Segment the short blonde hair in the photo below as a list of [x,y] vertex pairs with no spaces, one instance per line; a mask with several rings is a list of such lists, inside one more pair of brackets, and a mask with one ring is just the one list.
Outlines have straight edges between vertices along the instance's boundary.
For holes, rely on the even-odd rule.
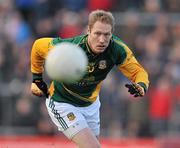
[[109,24],[112,26],[112,31],[114,31],[114,24],[115,26],[114,18],[111,12],[102,10],[96,10],[92,11],[89,15],[88,25],[90,29],[92,28],[95,23],[96,22],[98,21]]

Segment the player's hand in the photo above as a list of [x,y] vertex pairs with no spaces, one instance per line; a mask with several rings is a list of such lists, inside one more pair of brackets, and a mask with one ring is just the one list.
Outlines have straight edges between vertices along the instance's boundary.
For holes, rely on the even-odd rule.
[[31,90],[32,94],[37,95],[35,96],[41,97],[45,96],[47,99],[49,95],[48,90],[47,84],[41,79],[36,79],[38,80],[33,80],[32,84],[31,85]]
[[128,88],[128,92],[134,96],[135,97],[143,97],[145,95],[145,91],[144,86],[143,88],[140,84],[136,83],[131,83],[133,84],[125,84],[125,88],[126,86]]

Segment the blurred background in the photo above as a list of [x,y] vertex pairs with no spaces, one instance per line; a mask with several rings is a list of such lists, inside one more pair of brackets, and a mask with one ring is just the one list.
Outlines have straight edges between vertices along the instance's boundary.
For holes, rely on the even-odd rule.
[[149,73],[150,79],[150,84],[149,91],[143,99],[134,99],[128,94],[124,84],[129,82],[114,68],[105,81],[100,95],[102,104],[101,109],[101,136],[108,138],[149,138],[172,137],[179,137],[180,133],[180,0],[0,0],[0,135],[61,135],[51,121],[47,113],[43,99],[35,97],[31,95],[30,88],[32,78],[30,70],[30,58],[31,46],[36,39],[42,37],[58,37],[65,38],[80,35],[86,30],[87,21],[89,12],[96,9],[102,9],[111,11],[116,19],[115,34],[121,38],[132,50],[137,58]]

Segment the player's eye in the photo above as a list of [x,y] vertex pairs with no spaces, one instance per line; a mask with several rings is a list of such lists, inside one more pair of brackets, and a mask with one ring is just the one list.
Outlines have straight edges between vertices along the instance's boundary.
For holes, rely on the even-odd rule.
[[95,32],[95,35],[100,36],[102,34],[99,32]]
[[110,33],[105,33],[104,35],[107,37],[111,36],[110,35]]

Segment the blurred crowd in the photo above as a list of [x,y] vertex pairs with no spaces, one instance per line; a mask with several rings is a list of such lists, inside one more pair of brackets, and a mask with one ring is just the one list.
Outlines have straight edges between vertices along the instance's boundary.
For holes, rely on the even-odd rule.
[[[54,135],[59,134],[49,118],[44,103],[44,99],[35,97],[31,95],[30,88],[32,76],[30,70],[30,58],[31,46],[35,39],[42,37],[59,37],[64,38],[82,34],[86,31],[87,17],[89,12],[96,9],[102,9],[111,11],[114,15],[116,20],[115,32],[132,50],[138,59],[148,72],[150,77],[150,86],[147,95],[141,99],[135,99],[129,95],[124,84],[129,82],[114,68],[105,81],[100,95],[102,104],[101,111],[101,135],[109,137],[146,137],[172,135],[176,135],[180,134],[180,61],[180,0],[83,0],[0,0],[0,134],[29,134]],[[45,74],[44,76],[49,84],[49,80]]]

